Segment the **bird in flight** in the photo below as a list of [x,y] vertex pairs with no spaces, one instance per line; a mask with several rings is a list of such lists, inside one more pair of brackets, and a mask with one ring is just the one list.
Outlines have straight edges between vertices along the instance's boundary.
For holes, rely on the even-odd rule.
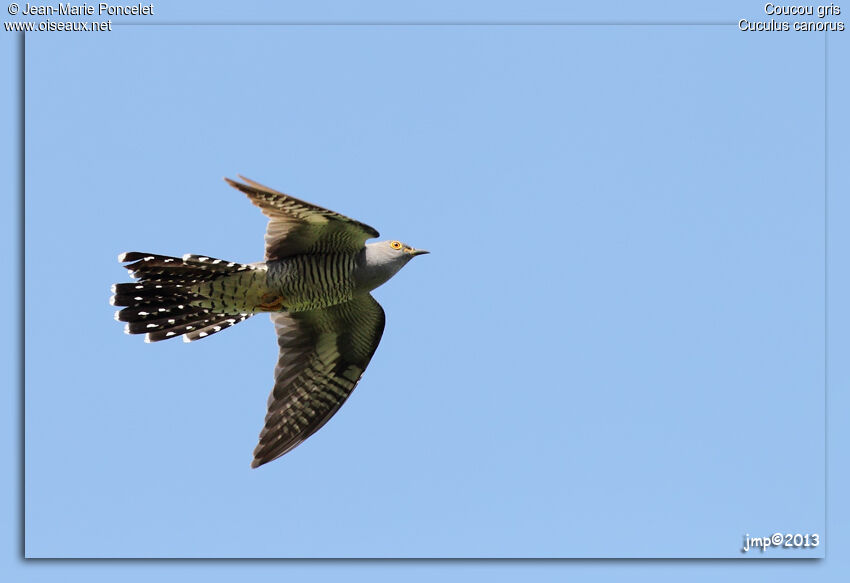
[[114,315],[128,334],[145,334],[146,343],[182,336],[186,343],[207,337],[259,313],[269,313],[276,330],[280,350],[265,420],[251,466],[255,468],[286,454],[318,430],[337,412],[356,386],[379,344],[385,324],[384,310],[369,292],[387,281],[414,257],[428,252],[394,240],[365,244],[366,240],[380,236],[374,228],[337,213],[290,196],[240,176],[241,182],[225,179],[232,186],[245,194],[269,219],[265,235],[265,262],[242,264],[190,253],[181,258],[150,253],[128,252],[118,256],[136,282],[114,284],[111,305],[123,307]]

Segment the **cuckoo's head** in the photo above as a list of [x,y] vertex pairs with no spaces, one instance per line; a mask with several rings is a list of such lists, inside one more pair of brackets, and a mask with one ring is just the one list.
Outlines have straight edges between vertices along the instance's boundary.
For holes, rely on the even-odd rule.
[[388,254],[391,257],[401,254],[402,258],[406,256],[408,260],[415,256],[429,253],[428,251],[421,249],[416,249],[397,240],[385,241],[378,244],[388,246],[390,250]]
[[375,259],[381,264],[397,266],[396,271],[405,265],[411,259],[416,256],[429,253],[427,250],[417,249],[397,240],[389,240],[367,245],[367,249],[373,248]]
[[397,240],[388,240],[365,245],[365,263],[362,273],[358,274],[362,281],[367,282],[369,289],[373,289],[387,281],[415,256],[430,253],[421,249],[416,249]]

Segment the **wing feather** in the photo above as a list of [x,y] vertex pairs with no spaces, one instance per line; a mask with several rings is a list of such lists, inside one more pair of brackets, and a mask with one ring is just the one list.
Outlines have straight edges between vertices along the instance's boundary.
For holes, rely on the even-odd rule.
[[276,260],[295,255],[307,253],[320,253],[355,252],[361,249],[367,239],[379,236],[378,230],[335,212],[282,193],[239,175],[243,183],[226,178],[227,183],[244,193],[270,219],[267,228],[265,238],[267,261]]
[[280,353],[275,372],[275,385],[269,397],[265,425],[254,453],[253,467],[258,467],[287,453],[321,428],[339,409],[356,386],[379,344],[385,321],[383,309],[369,294],[361,294],[348,302],[320,310],[294,313],[274,313],[271,317],[277,331]]

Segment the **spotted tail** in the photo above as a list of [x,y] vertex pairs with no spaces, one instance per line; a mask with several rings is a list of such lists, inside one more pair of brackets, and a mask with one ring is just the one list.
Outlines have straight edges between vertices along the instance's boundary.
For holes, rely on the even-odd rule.
[[240,264],[197,255],[186,255],[181,258],[135,252],[130,252],[119,255],[119,262],[133,262],[124,266],[138,282],[114,284],[111,305],[124,307],[115,313],[115,319],[126,323],[125,332],[129,334],[146,334],[145,342],[154,342],[182,335],[186,342],[206,337],[246,319],[253,315],[235,300],[237,294],[241,295],[250,281],[242,281],[247,277],[255,277],[258,266]]

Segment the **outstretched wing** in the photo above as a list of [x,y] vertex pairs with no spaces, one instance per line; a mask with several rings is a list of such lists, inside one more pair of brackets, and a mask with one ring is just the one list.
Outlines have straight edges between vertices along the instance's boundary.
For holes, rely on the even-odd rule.
[[279,192],[252,181],[240,175],[239,177],[244,183],[225,178],[228,184],[241,191],[270,219],[265,235],[266,253],[265,257],[266,261],[282,259],[289,256],[307,253],[333,253],[358,251],[367,239],[379,236],[378,230],[337,213]]
[[377,348],[384,328],[385,318],[383,310],[376,300],[368,294],[362,294],[347,302],[324,309],[297,313],[275,313],[270,316],[277,330],[280,355],[275,371],[275,384],[268,401],[268,410],[259,443],[254,451],[253,467],[257,467],[281,456],[294,448],[323,426],[338,410],[354,389]]

